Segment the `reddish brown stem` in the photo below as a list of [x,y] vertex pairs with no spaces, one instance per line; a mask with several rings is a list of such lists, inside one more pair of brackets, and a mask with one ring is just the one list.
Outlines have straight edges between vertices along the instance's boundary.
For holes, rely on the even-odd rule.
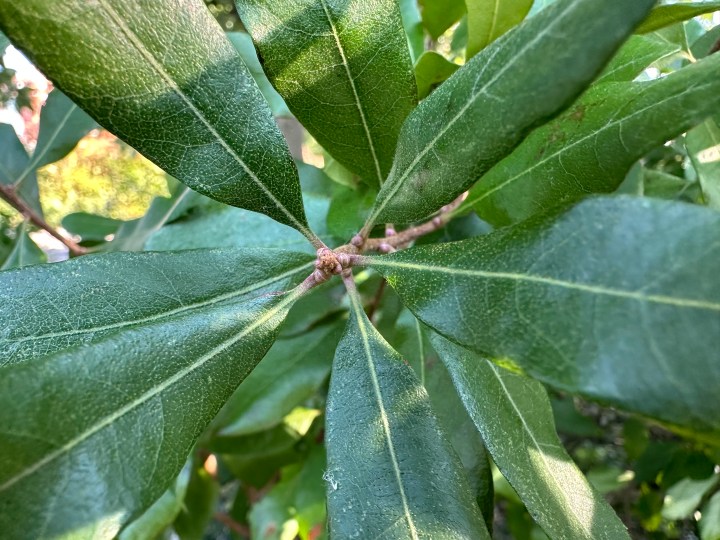
[[86,254],[87,250],[70,239],[65,237],[47,223],[44,219],[28,206],[26,202],[19,197],[14,189],[10,186],[0,184],[0,197],[7,202],[27,219],[36,226],[46,231],[55,238],[64,244],[74,256]]
[[215,520],[221,523],[242,537],[246,538],[250,538],[250,531],[248,527],[234,520],[233,518],[226,514],[221,512],[217,512],[213,515]]
[[372,301],[367,311],[367,315],[369,320],[373,323],[373,318],[378,308],[384,292],[386,287],[386,280],[382,279],[380,284]]

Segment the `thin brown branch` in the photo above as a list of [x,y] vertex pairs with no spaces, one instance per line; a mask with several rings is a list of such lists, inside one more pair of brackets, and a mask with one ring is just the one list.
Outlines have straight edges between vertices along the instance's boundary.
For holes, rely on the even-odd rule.
[[718,40],[713,46],[710,50],[708,54],[709,55],[719,52],[720,52],[720,39],[718,39]]
[[385,279],[382,279],[374,297],[371,303],[368,307],[367,312],[368,319],[372,322],[375,314],[379,306],[383,296],[387,283]]
[[250,531],[248,527],[236,521],[229,515],[221,512],[216,512],[213,517],[217,521],[221,523],[237,534],[244,538],[250,538]]
[[64,244],[74,256],[82,255],[88,252],[85,248],[79,245],[72,240],[64,236],[51,226],[24,201],[19,197],[14,189],[10,186],[0,184],[0,197],[7,202],[35,226],[46,231],[55,238]]

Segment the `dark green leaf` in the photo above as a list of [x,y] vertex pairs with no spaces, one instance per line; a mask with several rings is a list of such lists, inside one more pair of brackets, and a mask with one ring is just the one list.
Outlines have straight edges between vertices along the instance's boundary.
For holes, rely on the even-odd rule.
[[654,8],[650,14],[640,26],[636,30],[637,33],[648,33],[692,18],[704,14],[720,10],[720,2],[714,1],[681,3],[670,5],[661,5]]
[[275,116],[292,116],[282,97],[274,88],[268,79],[258,58],[252,39],[249,34],[242,32],[230,32],[226,34],[231,42],[238,52],[248,68],[259,88],[269,105],[271,110]]
[[110,254],[77,259],[60,264],[36,266],[25,270],[0,273],[0,358],[3,365],[14,364],[81,344],[94,342],[119,330],[137,328],[147,324],[175,323],[176,319],[195,315],[204,319],[203,310],[251,296],[258,296],[287,288],[293,280],[300,280],[312,270],[311,256],[271,250],[248,250],[212,250],[177,253]]
[[424,51],[424,32],[417,0],[398,0],[402,20],[406,35],[412,63],[414,64]]
[[219,414],[216,423],[220,428],[220,434],[224,436],[238,436],[265,430],[281,423],[283,419],[293,408],[312,396],[329,376],[334,350],[340,338],[341,325],[337,323],[329,326],[324,326],[292,338],[277,340],[268,353],[241,385]]
[[435,40],[461,18],[466,11],[465,0],[419,0],[418,2],[421,8],[423,24],[431,36]]
[[297,175],[282,135],[275,124],[269,108],[247,68],[205,6],[192,0],[175,0],[128,2],[121,0],[101,0],[89,3],[84,0],[63,0],[50,4],[43,0],[0,3],[0,26],[46,75],[76,103],[105,127],[194,190],[226,203],[264,213],[283,223],[293,226],[311,238],[304,216]]
[[344,186],[338,186],[335,190],[327,215],[327,228],[335,237],[345,239],[352,237],[360,230],[376,198],[377,190],[364,185],[359,185],[354,189]]
[[219,483],[201,466],[193,469],[188,487],[183,501],[181,510],[174,522],[173,528],[181,540],[203,540],[205,529],[212,518],[219,495]]
[[688,132],[686,139],[687,150],[690,155],[693,165],[697,173],[699,182],[703,193],[703,197],[707,205],[720,211],[720,126],[714,119],[708,119],[702,124]]
[[390,177],[381,190],[375,207],[369,219],[368,227],[379,222],[404,223],[424,218],[455,199],[518,144],[530,129],[567,106],[598,73],[626,37],[652,6],[653,0],[637,0],[629,3],[625,0],[562,0],[509,32],[467,63],[418,106],[404,124],[398,144],[398,149]]
[[494,503],[492,473],[486,450],[482,440],[457,393],[447,370],[439,360],[428,339],[429,331],[405,308],[398,319],[394,333],[389,341],[392,345],[413,368],[429,395],[433,409],[437,416],[439,422],[464,466],[469,484],[481,509],[488,531],[492,531]]
[[[253,253],[237,258],[224,280],[211,260],[214,255],[219,266],[233,259],[233,252],[189,252],[175,254],[119,254],[81,258],[74,261],[0,274],[5,279],[22,281],[22,292],[10,287],[11,302],[3,302],[3,317],[23,321],[22,330],[48,350],[60,342],[85,341],[86,345],[4,368],[0,380],[0,513],[0,530],[9,537],[113,538],[124,523],[137,516],[160,496],[180,471],[198,436],[248,373],[255,367],[272,343],[285,314],[300,292],[260,294],[271,282],[275,291],[288,284],[288,277],[296,272],[298,255]],[[38,287],[43,289],[34,302],[21,302],[34,321],[6,309]],[[226,294],[198,302],[198,292],[212,288],[225,288]],[[10,328],[10,339],[19,336]],[[102,271],[111,264],[111,274]]]
[[33,241],[28,234],[26,222],[16,228],[16,238],[12,250],[4,261],[0,266],[0,270],[8,270],[41,263],[47,262],[47,258],[45,254]]
[[471,494],[460,463],[446,439],[430,407],[429,398],[412,371],[374,328],[365,315],[357,293],[353,290],[351,294],[351,318],[336,353],[327,405],[326,436],[329,468],[326,473],[330,535],[340,538],[489,538],[482,516]]
[[422,321],[454,341],[492,359],[518,365],[529,374],[560,389],[587,396],[673,424],[696,430],[697,437],[720,441],[720,410],[715,395],[720,379],[716,358],[720,329],[720,290],[716,285],[720,271],[719,214],[695,205],[625,197],[587,200],[560,217],[548,216],[466,241],[411,249],[367,261],[385,276],[406,304]]
[[681,51],[680,47],[653,34],[633,36],[623,45],[595,83],[632,81],[648,67],[655,62]]
[[468,40],[466,57],[469,59],[512,28],[522,22],[532,7],[533,0],[465,0],[468,13]]
[[316,445],[312,450],[303,464],[290,466],[282,471],[282,479],[261,501],[253,506],[249,516],[251,527],[251,537],[266,540],[281,540],[298,537],[302,540],[313,540],[325,527],[325,492],[322,478],[325,466],[325,454],[322,446]]
[[563,447],[556,432],[550,402],[542,384],[499,367],[436,334],[432,334],[431,341],[448,370],[464,404],[498,467],[522,499],[531,515],[551,538],[572,540],[579,539],[595,540],[629,538],[626,528],[605,500],[595,492]]
[[16,185],[20,177],[25,179],[19,187],[18,194],[22,200],[28,204],[32,210],[41,215],[42,211],[40,204],[38,186],[35,171],[30,165],[30,158],[12,126],[8,124],[0,123],[0,183],[9,186]]
[[443,82],[459,69],[460,66],[451,62],[440,54],[434,51],[427,51],[420,56],[415,65],[415,74],[417,82],[419,99],[423,99],[429,95],[435,87]]
[[181,511],[191,474],[190,466],[186,465],[177,478],[166,492],[136,520],[123,529],[117,540],[145,540],[158,538],[166,528],[170,526]]
[[59,160],[66,156],[88,132],[97,126],[93,120],[59,90],[55,89],[48,95],[47,101],[41,110],[39,133],[36,147],[31,160],[31,167],[36,169]]
[[81,212],[76,212],[65,216],[62,220],[62,225],[65,230],[73,235],[79,236],[83,242],[102,242],[109,236],[115,234],[120,226],[124,224],[125,222],[103,216]]
[[503,225],[523,220],[548,208],[577,200],[590,194],[614,191],[622,182],[631,166],[646,153],[701,121],[720,106],[720,55],[706,59],[661,79],[649,82],[609,83],[595,86],[562,116],[532,133],[514,152],[481,178],[462,206],[473,206],[481,218],[496,225]]
[[416,103],[416,87],[399,9],[396,0],[304,0],[297,2],[278,2],[274,0],[247,0],[237,4],[243,22],[250,32],[260,52],[266,72],[295,115],[324,148],[346,167],[359,174],[371,185],[380,186],[391,168],[398,134],[403,121]]

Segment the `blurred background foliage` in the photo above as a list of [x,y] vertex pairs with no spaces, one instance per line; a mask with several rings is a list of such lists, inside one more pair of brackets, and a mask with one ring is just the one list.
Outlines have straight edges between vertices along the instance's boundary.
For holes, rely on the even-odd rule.
[[[171,490],[146,515],[164,522],[157,532],[158,538],[315,540],[324,537],[324,463],[322,414],[333,347],[312,348],[337,337],[330,324],[343,288],[329,283],[299,303],[285,323],[282,338],[220,414]],[[211,236],[230,245],[244,239],[246,229],[256,227],[259,235],[286,237],[289,233],[248,212],[226,208],[190,194],[139,154],[103,130],[94,129],[78,143],[73,153],[38,170],[40,200],[46,221],[53,227],[69,226],[65,216],[80,213],[71,232],[96,249],[162,249],[172,246],[199,247]],[[551,391],[556,424],[563,443],[594,486],[607,497],[635,538],[720,540],[720,451],[620,412]],[[287,114],[287,110],[262,75],[248,36],[234,33],[232,41],[249,64],[279,120],[296,158],[322,169],[300,168],[308,207],[325,209],[327,221],[312,227],[343,237],[353,232],[344,217],[354,215],[358,224],[375,194],[357,185],[357,179],[332,160]],[[466,61],[468,42],[466,4],[461,0],[399,0],[411,15],[405,20],[422,99]],[[621,192],[701,203],[702,196],[684,135],[650,152],[629,174]],[[0,122],[13,123],[24,147],[31,152],[37,142],[40,110],[52,87],[11,51],[0,66]],[[683,51],[653,65],[642,77],[659,77],[693,61],[697,50],[709,51],[720,42],[720,17],[709,14],[670,26],[658,34],[679,46]],[[508,483],[493,469],[495,492],[494,538],[532,540],[546,538]],[[395,327],[402,318],[400,300],[374,276],[359,275],[360,290],[379,328],[397,345]],[[26,231],[21,215],[0,199],[0,267],[7,263]],[[244,30],[231,0],[204,0],[226,32]],[[471,216],[458,220],[431,240],[451,240],[488,231],[488,226]],[[249,387],[266,383],[268,393],[248,402]],[[311,308],[321,314],[317,320],[307,321],[303,313]],[[296,367],[287,367],[286,355],[301,355]],[[530,14],[552,1],[536,0]],[[281,370],[289,384],[281,385],[275,374]],[[31,234],[45,248],[49,238]],[[120,538],[137,538],[130,528]],[[437,363],[428,349],[427,366]],[[29,250],[24,260],[39,263]],[[7,44],[0,34],[0,56]]]

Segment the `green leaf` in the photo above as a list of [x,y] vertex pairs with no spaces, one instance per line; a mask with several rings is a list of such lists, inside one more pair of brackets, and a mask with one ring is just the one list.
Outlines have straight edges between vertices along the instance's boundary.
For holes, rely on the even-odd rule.
[[301,465],[293,465],[282,470],[282,478],[261,501],[253,506],[249,516],[251,527],[251,537],[266,540],[283,540],[298,537],[302,540],[313,540],[318,532],[324,530],[325,517],[325,494],[322,478],[326,460],[323,446],[315,445],[309,454],[306,461]]
[[10,44],[10,42],[6,36],[1,32],[0,33],[0,56],[4,55],[6,49]]
[[77,212],[66,215],[62,220],[62,227],[71,234],[81,237],[82,242],[103,242],[108,237],[115,234],[120,226],[122,226],[125,222],[103,216],[81,212]]
[[[47,100],[41,111],[39,133],[36,147],[29,167],[37,169],[61,159],[71,152],[80,140],[91,130],[97,126],[93,120],[67,97],[55,88],[48,96]],[[21,177],[18,182],[22,181]]]
[[715,487],[720,479],[720,475],[715,474],[705,479],[699,480],[695,480],[691,478],[685,478],[668,489],[663,502],[662,515],[665,519],[672,520],[678,520],[687,519],[697,508],[701,502],[705,494]]
[[381,273],[419,319],[453,341],[492,359],[516,366],[548,384],[676,425],[694,429],[698,437],[720,441],[720,420],[714,382],[720,378],[716,360],[717,338],[720,334],[720,289],[716,286],[720,265],[720,245],[717,241],[720,214],[698,206],[645,199],[618,197],[586,200],[560,217],[546,216],[480,237],[455,243],[408,249],[389,256],[367,258],[367,263]]
[[2,365],[15,364],[82,344],[92,343],[120,330],[140,328],[147,324],[173,323],[176,318],[196,315],[204,318],[203,311],[226,302],[283,290],[312,271],[312,256],[279,251],[243,250],[206,250],[181,253],[122,253],[80,258],[60,264],[42,265],[23,270],[0,273],[0,357]]
[[190,468],[187,464],[182,470],[175,481],[165,493],[137,519],[124,528],[120,534],[117,540],[145,540],[158,538],[166,528],[170,526],[182,509],[183,503],[190,478]]
[[448,60],[440,54],[434,51],[427,51],[420,56],[415,66],[415,74],[417,83],[419,99],[425,99],[435,88],[435,87],[442,83],[460,68],[460,66]]
[[391,168],[398,134],[403,121],[416,103],[416,89],[408,47],[397,2],[393,0],[304,0],[297,2],[279,2],[272,0],[247,0],[237,4],[243,22],[252,35],[269,77],[294,114],[325,149],[347,168],[359,174],[371,185],[380,186]]
[[488,531],[492,532],[494,504],[492,473],[486,450],[482,440],[457,393],[447,370],[439,360],[429,341],[429,331],[405,308],[400,315],[393,333],[388,341],[403,358],[407,362],[412,366],[429,395],[433,410],[437,414],[438,420],[464,467],[471,490],[475,495],[482,512]]
[[708,119],[704,123],[689,131],[686,137],[686,145],[698,177],[706,204],[712,208],[720,210],[720,126],[714,119]]
[[329,230],[335,237],[346,239],[356,234],[361,228],[374,203],[378,191],[365,185],[359,185],[354,189],[339,185],[335,190],[327,215],[327,226]]
[[16,238],[12,250],[5,260],[0,266],[0,270],[7,270],[24,267],[30,265],[39,264],[47,262],[47,258],[45,254],[33,241],[28,234],[26,221],[16,228]]
[[468,13],[468,40],[466,58],[471,58],[509,30],[523,21],[532,7],[533,0],[465,0]]
[[24,202],[28,204],[31,209],[42,216],[42,210],[39,199],[39,191],[35,171],[30,165],[31,161],[25,149],[11,125],[0,123],[0,183],[9,186],[16,186],[19,178],[24,177],[25,181],[20,185],[17,193]]
[[634,35],[623,45],[595,83],[632,81],[650,65],[673,54],[680,52],[680,46],[667,41],[654,34],[648,35]]
[[193,0],[165,0],[157,2],[128,3],[122,0],[102,0],[90,3],[83,0],[63,0],[49,4],[43,0],[32,0],[24,3],[6,2],[0,3],[0,27],[65,94],[105,127],[192,189],[225,203],[265,213],[313,238],[305,221],[297,175],[285,143],[266,102],[245,65],[207,9]]
[[187,490],[183,500],[181,510],[173,524],[173,528],[181,540],[203,540],[206,527],[212,518],[220,495],[220,487],[216,479],[207,472],[201,464],[193,469]]
[[591,486],[565,450],[556,432],[550,402],[542,384],[499,367],[479,356],[433,333],[431,341],[449,372],[464,404],[479,431],[496,464],[518,494],[535,520],[551,538],[580,539],[608,539],[629,538],[626,528],[608,504]]
[[622,182],[631,166],[649,151],[700,122],[720,106],[720,56],[713,56],[656,81],[633,83],[611,83],[594,86],[565,114],[534,132],[510,155],[481,178],[463,204],[463,209],[472,206],[481,218],[495,225],[503,225],[521,221],[547,209],[581,199],[589,194],[614,191]]
[[341,538],[489,538],[482,516],[470,492],[459,461],[445,437],[431,409],[428,397],[411,369],[372,326],[364,312],[357,292],[352,288],[351,293],[351,317],[335,356],[327,405],[326,436],[328,467],[326,474],[330,536]]
[[703,507],[701,512],[702,516],[699,523],[700,535],[701,540],[720,540],[720,492],[716,492]]
[[705,1],[668,5],[660,5],[654,8],[649,15],[637,29],[636,33],[648,33],[692,18],[703,14],[710,13],[720,10],[720,2],[714,1]]
[[465,0],[418,0],[421,10],[423,24],[433,39],[436,40],[448,29],[461,18],[466,11]]
[[402,20],[407,40],[412,63],[414,64],[423,53],[425,48],[424,39],[424,32],[418,4],[416,0],[398,0]]
[[252,39],[249,34],[242,32],[228,32],[226,35],[238,52],[248,68],[263,95],[267,101],[271,110],[275,116],[291,116],[291,113],[283,99],[274,88],[267,77],[259,60]]
[[312,396],[329,376],[334,350],[340,338],[341,325],[336,323],[328,326],[324,326],[292,338],[277,340],[268,353],[228,401],[215,422],[220,428],[220,434],[224,436],[237,436],[258,432],[278,425],[293,408]]
[[[85,345],[4,368],[0,380],[0,462],[0,530],[11,537],[113,538],[122,526],[156,501],[179,473],[196,440],[226,400],[272,345],[277,329],[300,290],[284,294],[260,294],[271,282],[275,291],[288,284],[288,270],[294,273],[298,257],[292,254],[251,253],[235,258],[232,252],[191,252],[174,254],[122,254],[80,258],[74,261],[0,274],[5,279],[20,279],[24,291],[10,287],[11,302],[3,302],[3,317],[23,321],[22,330],[42,329],[32,336],[37,344],[43,337],[48,352],[57,341],[85,340]],[[35,302],[24,302],[36,322],[6,309],[38,287],[43,287]],[[211,259],[235,260],[227,278],[221,279]],[[214,285],[227,293],[198,303],[198,292]]]
[[408,118],[403,126],[392,171],[380,194],[365,230],[377,223],[405,223],[422,219],[454,200],[496,163],[510,153],[533,127],[565,108],[598,73],[626,37],[652,6],[653,0],[639,0],[629,3],[624,0],[561,0],[513,30],[467,63],[418,106]]

